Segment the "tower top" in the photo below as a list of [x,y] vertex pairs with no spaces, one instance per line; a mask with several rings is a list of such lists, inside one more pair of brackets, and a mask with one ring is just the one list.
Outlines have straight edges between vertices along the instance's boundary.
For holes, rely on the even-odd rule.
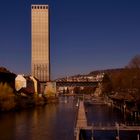
[[32,7],[30,8],[35,9],[48,9],[50,7],[48,5],[44,4],[45,5],[38,4],[36,5],[34,4],[30,6]]

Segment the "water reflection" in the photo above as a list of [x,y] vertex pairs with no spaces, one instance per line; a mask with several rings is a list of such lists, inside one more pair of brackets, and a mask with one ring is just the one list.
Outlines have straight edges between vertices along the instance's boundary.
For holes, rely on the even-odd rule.
[[[132,123],[133,119],[130,115],[127,114],[124,120],[124,115],[120,110],[113,108],[109,107],[106,105],[96,105],[90,106],[86,105],[87,115],[88,120],[88,124],[92,125],[90,124],[94,123],[95,125],[97,124],[108,125],[115,124],[115,122],[122,123]],[[93,132],[94,136],[94,140],[116,140],[116,138],[117,134],[118,136],[117,131],[118,130],[114,131],[95,131]],[[137,134],[140,134],[140,131],[129,131],[131,132],[125,131],[119,131],[120,140],[137,140]],[[92,133],[90,132],[92,131],[88,131],[86,134],[86,140],[91,140]],[[135,123],[136,123],[140,124],[139,123],[138,119]]]
[[[74,140],[74,125],[76,110],[76,102],[70,97],[65,103],[63,99],[61,99],[59,104],[50,104],[43,107],[39,107],[35,109],[31,109],[25,110],[18,112],[13,112],[4,114],[0,114],[0,140]],[[88,123],[93,123],[91,122],[98,123],[108,123],[123,122],[123,114],[118,110],[109,107],[104,105],[94,105],[92,106],[86,106],[87,113]],[[103,131],[105,132],[98,131],[94,131],[93,133],[95,137],[94,136],[95,140],[114,140],[118,132],[114,131]],[[120,133],[121,140],[137,140],[137,136],[138,132],[123,132],[125,131],[121,132]],[[91,133],[90,131],[86,133],[87,137],[87,140],[91,140]],[[127,121],[130,121],[128,116],[127,118],[126,116]]]
[[15,122],[14,113],[10,113],[2,115],[0,113],[0,140],[7,140],[14,139],[15,135],[15,128],[14,130],[15,126]]
[[75,106],[72,105],[72,100],[71,100],[66,104],[67,103],[53,104],[47,105],[43,107],[39,107],[35,109],[30,109],[15,113],[1,114],[0,119],[0,140],[49,140],[72,140],[74,139],[73,132],[73,127],[75,115]]
[[112,108],[111,108],[106,105],[95,105],[91,106],[86,106],[86,109],[88,113],[87,114],[88,121],[91,123],[93,122],[94,123],[102,123],[100,122],[105,123],[112,123],[119,122],[123,122],[124,118],[123,120],[123,115],[119,110]]

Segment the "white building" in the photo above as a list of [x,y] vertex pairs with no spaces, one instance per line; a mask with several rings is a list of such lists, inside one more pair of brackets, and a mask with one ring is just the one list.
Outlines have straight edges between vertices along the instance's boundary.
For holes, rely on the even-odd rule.
[[27,84],[26,80],[23,75],[17,75],[17,77],[15,79],[15,87],[16,91],[18,91],[22,88],[26,88]]

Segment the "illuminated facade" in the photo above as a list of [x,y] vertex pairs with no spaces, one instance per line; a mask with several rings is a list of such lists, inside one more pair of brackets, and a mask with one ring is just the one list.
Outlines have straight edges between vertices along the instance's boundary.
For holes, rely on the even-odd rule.
[[32,35],[32,51],[31,49],[32,54],[31,59],[32,75],[34,76],[42,82],[50,81],[50,52],[49,43],[50,45],[49,38],[49,9],[48,5],[32,5],[31,8],[31,17]]

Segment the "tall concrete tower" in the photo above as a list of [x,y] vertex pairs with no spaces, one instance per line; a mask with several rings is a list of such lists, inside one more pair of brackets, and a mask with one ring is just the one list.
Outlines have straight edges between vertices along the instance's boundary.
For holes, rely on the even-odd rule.
[[48,5],[32,5],[31,8],[31,27],[32,31],[31,32],[32,40],[31,59],[32,75],[34,76],[42,82],[45,82],[50,80],[50,49],[49,28],[49,9]]

